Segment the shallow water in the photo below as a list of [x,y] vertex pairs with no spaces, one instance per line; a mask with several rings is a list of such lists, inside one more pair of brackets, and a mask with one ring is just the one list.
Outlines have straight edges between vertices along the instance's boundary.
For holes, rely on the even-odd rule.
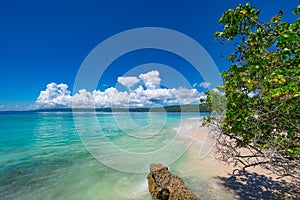
[[[196,180],[195,170],[191,170],[186,162],[189,153],[181,154],[188,146],[192,136],[187,134],[185,130],[174,130],[182,122],[186,123],[189,118],[197,118],[200,114],[164,114],[134,113],[129,115],[124,113],[112,114],[99,113],[95,115],[88,113],[81,113],[73,117],[72,113],[41,113],[39,114],[0,114],[0,121],[0,193],[1,199],[121,199],[151,199],[148,192],[146,179],[149,163],[158,162],[169,165],[172,172],[177,173],[188,183],[195,192],[201,193],[201,187],[206,187],[201,182],[201,178]],[[114,151],[110,148],[117,149],[121,151]],[[178,135],[178,131],[185,134]],[[140,173],[129,173],[135,171]]]

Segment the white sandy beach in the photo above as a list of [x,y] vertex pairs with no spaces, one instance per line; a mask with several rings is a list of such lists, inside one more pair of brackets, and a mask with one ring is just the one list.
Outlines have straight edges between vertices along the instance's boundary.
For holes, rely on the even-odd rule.
[[235,174],[232,173],[236,167],[227,164],[215,158],[216,153],[213,147],[216,141],[211,137],[211,133],[209,129],[205,127],[201,127],[201,123],[199,119],[190,119],[181,124],[181,130],[186,129],[188,134],[192,134],[191,136],[194,140],[187,153],[185,163],[177,167],[174,171],[178,175],[183,178],[190,189],[194,191],[197,195],[203,199],[277,199],[285,196],[280,193],[280,187],[284,190],[290,189],[288,184],[283,180],[276,180],[277,176],[271,173],[267,170],[260,167],[250,168],[246,171]]

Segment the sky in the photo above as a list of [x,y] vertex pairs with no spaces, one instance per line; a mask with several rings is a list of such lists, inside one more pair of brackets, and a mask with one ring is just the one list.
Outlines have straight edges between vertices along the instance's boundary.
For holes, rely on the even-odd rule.
[[[223,46],[214,38],[214,31],[221,31],[221,26],[218,21],[222,13],[240,3],[244,4],[249,1],[237,1],[229,0],[225,1],[177,0],[124,0],[90,1],[32,1],[13,0],[9,1],[1,1],[0,12],[0,110],[64,107],[76,102],[78,107],[83,107],[91,104],[102,107],[110,105],[123,106],[151,106],[158,104],[194,103],[212,83],[206,81],[195,69],[192,64],[174,53],[158,49],[141,49],[129,52],[120,56],[111,63],[102,74],[94,89],[82,88],[75,88],[77,77],[84,62],[92,50],[104,41],[115,35],[128,30],[145,27],[155,27],[169,29],[184,34],[201,45],[212,59],[220,72],[226,70],[230,64],[222,56],[230,54],[230,49]],[[261,15],[262,19],[266,21],[273,16],[280,10],[285,11],[284,21],[294,21],[297,17],[292,15],[291,11],[300,1],[268,0],[254,0],[249,2],[255,7],[262,10]],[[98,55],[99,62],[105,59]],[[126,44],[120,43],[120,48]]]

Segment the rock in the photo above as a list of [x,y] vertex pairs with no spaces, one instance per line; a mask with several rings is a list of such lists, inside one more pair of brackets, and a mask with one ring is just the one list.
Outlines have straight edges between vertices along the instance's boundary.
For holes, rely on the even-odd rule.
[[160,200],[200,200],[200,198],[198,197],[190,191],[184,183],[182,179],[177,176],[172,175],[169,171],[167,167],[160,164],[151,164],[150,167],[150,172],[147,177],[148,181],[148,185],[149,191],[152,196],[153,197]]

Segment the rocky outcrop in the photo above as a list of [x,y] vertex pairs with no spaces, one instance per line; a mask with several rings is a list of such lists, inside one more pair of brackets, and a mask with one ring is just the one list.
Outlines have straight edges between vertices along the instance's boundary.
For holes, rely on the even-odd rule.
[[152,196],[153,197],[160,200],[200,200],[200,198],[198,197],[189,190],[184,183],[182,179],[176,176],[173,176],[168,170],[168,168],[160,164],[151,164],[150,167],[150,172],[147,178],[148,180],[148,185],[149,191]]

